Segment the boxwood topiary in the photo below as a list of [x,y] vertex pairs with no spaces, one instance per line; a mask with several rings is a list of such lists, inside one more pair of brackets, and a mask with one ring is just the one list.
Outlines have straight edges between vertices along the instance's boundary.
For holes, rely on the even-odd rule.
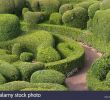
[[1,62],[0,65],[0,73],[5,77],[7,81],[12,81],[19,80],[20,76],[20,74],[18,70],[12,65],[6,62]]
[[58,52],[52,47],[45,47],[39,46],[37,50],[37,61],[44,62],[45,63],[57,61],[61,59],[61,58]]
[[34,59],[34,55],[31,53],[27,52],[23,52],[22,54],[21,52],[20,59],[20,60],[26,62],[30,62]]
[[25,13],[29,11],[29,8],[24,8],[23,7],[22,12],[23,17]]
[[61,25],[62,23],[62,15],[58,13],[52,13],[50,16],[49,22],[50,24]]
[[72,10],[67,11],[63,14],[62,19],[63,23],[68,26],[79,28],[84,29],[85,28],[87,24],[88,16],[86,9],[85,9],[81,7],[77,7]]
[[17,62],[19,63],[14,63],[14,66],[20,71],[21,75],[21,79],[27,81],[29,81],[32,74],[36,71],[44,69],[44,64],[39,62],[35,63],[23,62]]
[[40,70],[42,71],[37,71],[33,73],[31,77],[30,82],[35,83],[54,83],[63,84],[65,80],[66,76],[65,78],[65,75],[60,72],[53,70]]
[[73,9],[73,5],[71,4],[66,4],[62,5],[59,9],[59,13],[61,14],[64,14],[66,11],[71,10]]
[[14,15],[8,14],[1,14],[0,17],[0,41],[3,41],[15,38],[16,37],[20,34],[20,22],[18,17]]
[[110,0],[104,0],[101,2],[100,9],[103,10],[110,9]]

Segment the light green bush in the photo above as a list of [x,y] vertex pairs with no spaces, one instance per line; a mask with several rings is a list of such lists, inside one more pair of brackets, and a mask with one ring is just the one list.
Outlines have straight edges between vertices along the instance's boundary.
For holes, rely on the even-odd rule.
[[104,0],[101,2],[100,9],[103,10],[110,9],[110,0]]
[[62,23],[62,15],[58,13],[52,13],[50,16],[49,22],[50,24],[61,25]]
[[24,8],[23,7],[22,12],[23,17],[25,13],[29,11],[29,8]]
[[14,15],[8,14],[1,14],[0,17],[0,41],[3,41],[15,38],[16,37],[20,34],[20,22],[18,17]]
[[42,71],[37,71],[32,74],[30,81],[33,83],[54,83],[63,84],[65,80],[66,76],[65,78],[65,75],[60,72],[53,70],[40,70]]

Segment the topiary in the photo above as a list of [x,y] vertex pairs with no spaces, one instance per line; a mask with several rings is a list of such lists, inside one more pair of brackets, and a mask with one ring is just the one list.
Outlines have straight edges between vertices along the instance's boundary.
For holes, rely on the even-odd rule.
[[37,61],[44,62],[45,63],[57,61],[61,59],[60,55],[59,54],[54,48],[50,47],[44,47],[40,46],[39,48],[38,46],[37,53]]
[[62,23],[62,15],[58,13],[52,13],[50,16],[49,22],[50,24],[61,25]]
[[0,55],[7,54],[11,53],[9,51],[4,49],[0,49]]
[[31,62],[33,60],[34,56],[32,53],[27,52],[23,52],[22,54],[21,52],[20,59],[22,61],[27,62]]
[[76,7],[78,8],[74,8],[73,10],[66,11],[63,15],[62,18],[63,23],[68,26],[79,28],[84,29],[85,28],[87,24],[88,16],[87,11],[85,9],[81,7]]
[[110,87],[110,71],[109,71],[106,76],[106,81],[107,85],[109,85]]
[[22,12],[23,17],[25,13],[29,11],[29,8],[24,8],[23,7]]
[[93,21],[93,19],[89,19],[87,23],[87,29],[91,31],[92,31]]
[[35,63],[23,62],[17,62],[19,63],[14,63],[14,65],[18,70],[19,68],[19,70],[21,74],[21,79],[27,81],[29,81],[32,74],[36,71],[44,69],[44,64],[39,62]]
[[14,15],[8,14],[1,14],[0,17],[0,41],[3,41],[15,38],[16,37],[20,34],[20,22],[18,17]]
[[103,0],[100,5],[100,9],[103,10],[110,9],[110,0]]
[[19,56],[20,56],[21,53],[25,51],[26,51],[26,50],[25,46],[19,43],[15,43],[12,48],[12,54]]
[[65,78],[65,75],[60,72],[53,70],[40,70],[42,71],[37,71],[33,73],[31,77],[30,82],[35,83],[54,83],[63,84],[65,80],[66,76]]
[[60,7],[59,12],[60,14],[64,14],[66,11],[71,10],[73,9],[73,5],[71,4],[65,4]]
[[99,10],[100,10],[100,2],[96,2],[98,3],[95,3],[89,7],[88,12],[89,18],[93,19],[94,16],[96,11]]
[[0,62],[0,73],[5,77],[7,81],[12,81],[19,80],[20,76],[20,74],[18,70],[12,65],[6,62]]
[[30,24],[37,24],[43,21],[44,21],[45,18],[43,13],[41,12],[33,12],[29,11],[25,13],[24,16],[24,21]]
[[0,75],[0,84],[3,84],[7,82],[5,78],[1,73]]

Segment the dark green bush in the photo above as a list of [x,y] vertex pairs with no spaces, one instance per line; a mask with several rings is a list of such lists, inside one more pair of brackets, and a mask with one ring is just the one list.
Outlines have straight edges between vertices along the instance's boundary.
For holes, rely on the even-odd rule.
[[0,55],[7,54],[11,53],[9,51],[4,49],[0,49]]
[[14,81],[19,80],[20,76],[20,74],[18,70],[12,65],[6,62],[1,62],[0,65],[0,73],[5,77],[7,81]]
[[71,10],[73,9],[73,5],[71,4],[65,4],[60,7],[59,12],[60,14],[64,14],[66,11]]
[[88,8],[88,13],[90,19],[91,17],[91,20],[94,16],[96,11],[99,10],[100,10],[100,2],[96,2],[98,3],[95,3]]
[[1,14],[0,17],[0,41],[2,41],[12,39],[16,37],[20,34],[20,22],[18,17],[14,15],[8,14]]
[[14,63],[14,67],[15,65],[18,70],[19,68],[19,72],[20,70],[22,80],[29,81],[32,74],[36,71],[44,69],[44,64],[39,62],[35,63],[23,62],[17,62],[19,63]]
[[49,22],[50,24],[61,25],[62,23],[62,15],[58,13],[52,13],[50,17]]
[[7,82],[5,78],[1,73],[0,75],[0,84],[3,84]]
[[63,15],[62,18],[63,23],[68,26],[79,28],[84,29],[85,28],[87,24],[88,16],[86,9],[85,9],[81,7],[76,7],[78,8],[74,8],[73,10],[66,11]]
[[37,61],[44,62],[45,63],[57,61],[61,59],[60,55],[59,54],[54,48],[50,47],[44,47],[40,46],[39,48],[38,46],[37,53]]
[[101,2],[100,9],[103,10],[110,9],[110,0],[104,0]]
[[60,72],[53,70],[40,70],[42,71],[37,71],[32,74],[30,82],[31,81],[33,83],[54,83],[63,84],[65,80],[66,76],[65,78],[65,75]]
[[110,23],[108,23],[110,20],[110,9],[106,10],[101,10],[97,11],[93,19],[93,29],[92,29],[94,34],[99,38],[108,42],[110,39],[110,33],[109,35],[110,31],[110,27],[109,29]]
[[44,19],[44,16],[42,12],[33,12],[29,11],[25,13],[24,16],[24,21],[30,24],[37,24],[43,21],[44,21],[45,17]]
[[31,53],[27,52],[23,52],[22,54],[21,52],[20,59],[21,61],[26,62],[30,62],[34,59],[34,55]]

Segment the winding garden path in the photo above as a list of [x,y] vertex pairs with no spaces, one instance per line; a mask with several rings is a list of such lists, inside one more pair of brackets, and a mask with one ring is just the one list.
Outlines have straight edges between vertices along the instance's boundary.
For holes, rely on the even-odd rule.
[[81,43],[80,44],[84,47],[85,51],[85,65],[83,69],[81,70],[75,75],[71,77],[66,79],[66,83],[70,90],[75,91],[87,91],[88,90],[86,82],[86,74],[91,65],[94,61],[95,60],[100,57],[102,56],[102,54],[98,52],[94,49],[90,47],[88,47],[88,46]]

